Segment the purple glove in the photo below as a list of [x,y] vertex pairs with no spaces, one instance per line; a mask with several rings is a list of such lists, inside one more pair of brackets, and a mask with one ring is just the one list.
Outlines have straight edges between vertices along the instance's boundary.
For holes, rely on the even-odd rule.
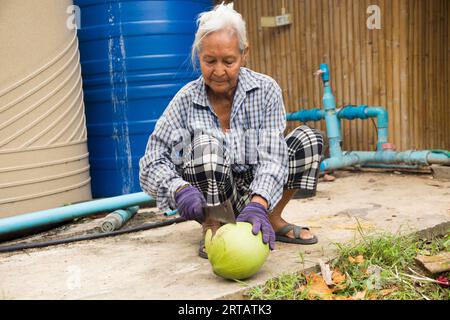
[[248,222],[253,225],[252,232],[256,236],[261,229],[263,243],[269,243],[269,249],[273,250],[275,246],[275,233],[273,228],[268,218],[268,213],[266,208],[262,204],[254,202],[250,202],[241,212],[238,216],[236,220],[242,222]]
[[203,206],[207,203],[202,193],[195,187],[191,185],[188,185],[176,193],[175,198],[176,203],[180,216],[187,220],[195,220],[200,223],[204,222]]

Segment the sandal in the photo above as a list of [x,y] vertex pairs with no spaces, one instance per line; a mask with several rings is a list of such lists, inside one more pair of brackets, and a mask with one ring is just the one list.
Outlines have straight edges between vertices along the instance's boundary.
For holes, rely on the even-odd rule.
[[[310,244],[314,244],[318,242],[318,238],[314,235],[312,239],[306,239],[300,238],[300,233],[301,229],[304,229],[309,230],[309,228],[307,227],[303,227],[291,224],[288,224],[275,232],[276,236],[276,240],[281,242],[299,244],[309,245]],[[285,235],[290,231],[293,230],[294,236],[296,238],[292,238]]]

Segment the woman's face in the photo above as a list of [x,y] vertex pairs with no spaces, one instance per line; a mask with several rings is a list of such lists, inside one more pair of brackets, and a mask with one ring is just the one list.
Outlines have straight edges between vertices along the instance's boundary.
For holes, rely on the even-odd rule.
[[226,29],[211,33],[202,40],[199,55],[200,67],[205,83],[213,93],[220,95],[227,94],[232,94],[237,85],[239,72],[240,68],[243,63],[246,54],[241,52],[239,48],[239,41],[237,36]]

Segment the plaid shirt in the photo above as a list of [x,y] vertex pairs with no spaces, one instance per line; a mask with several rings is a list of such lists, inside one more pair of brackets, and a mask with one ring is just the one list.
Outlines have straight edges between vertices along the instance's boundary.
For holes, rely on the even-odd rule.
[[[230,119],[230,132],[252,131],[258,134],[245,136],[247,146],[242,151],[243,145],[237,135],[224,134],[227,154],[235,158],[231,165],[232,171],[238,174],[253,170],[254,179],[250,185],[251,194],[257,194],[265,198],[271,211],[281,198],[283,191],[283,187],[288,177],[288,155],[286,142],[283,135],[286,126],[285,111],[280,87],[271,77],[241,67],[237,87],[233,101]],[[162,210],[176,209],[175,194],[177,189],[187,183],[182,177],[179,164],[173,161],[173,151],[175,143],[174,132],[181,129],[192,135],[199,130],[215,130],[222,133],[219,120],[209,102],[207,97],[205,84],[202,75],[200,77],[184,86],[174,97],[158,121],[153,132],[149,138],[145,154],[140,160],[140,183],[143,191],[156,198],[158,207]],[[247,145],[256,142],[256,146],[252,148]]]

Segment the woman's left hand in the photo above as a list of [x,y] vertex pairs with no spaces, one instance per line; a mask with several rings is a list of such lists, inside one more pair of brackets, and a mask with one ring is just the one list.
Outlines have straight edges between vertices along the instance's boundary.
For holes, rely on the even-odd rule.
[[247,222],[251,223],[253,227],[251,232],[256,236],[260,230],[262,233],[262,240],[264,244],[269,243],[270,250],[273,250],[275,247],[275,233],[273,228],[268,218],[268,213],[266,208],[262,204],[255,202],[250,202],[241,212],[237,217],[236,221],[241,222]]

